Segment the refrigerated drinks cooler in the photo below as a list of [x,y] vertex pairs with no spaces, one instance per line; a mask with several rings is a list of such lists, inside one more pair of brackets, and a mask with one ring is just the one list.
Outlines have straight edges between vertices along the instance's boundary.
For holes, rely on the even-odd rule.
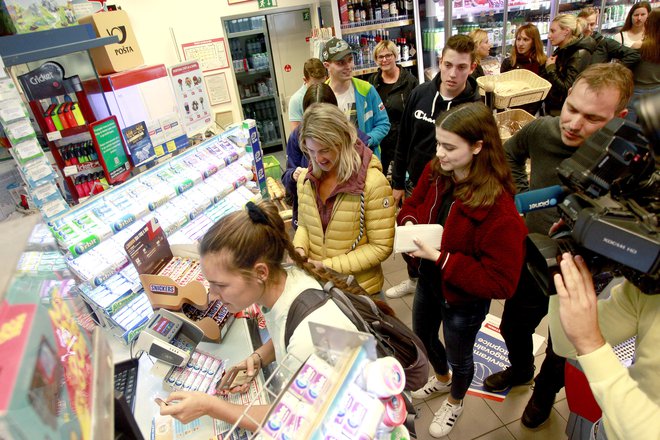
[[502,60],[509,55],[512,48],[517,27],[531,22],[537,26],[546,47],[547,53],[551,53],[553,49],[546,40],[550,22],[557,14],[564,13],[576,14],[584,7],[590,6],[599,9],[598,30],[607,36],[618,33],[633,2],[632,0],[595,0],[591,1],[539,0],[446,0],[438,2],[431,0],[420,0],[420,20],[423,54],[422,59],[425,77],[428,81],[438,70],[438,58],[446,40],[451,36],[459,33],[466,34],[475,29],[480,28],[489,32],[489,39],[493,46],[491,50],[492,61],[500,65]]
[[235,74],[237,88],[240,98],[244,117],[256,120],[262,146],[265,152],[279,151],[283,149],[286,142],[276,77],[274,69],[267,22],[264,15],[237,18],[223,19],[223,23],[228,42]]

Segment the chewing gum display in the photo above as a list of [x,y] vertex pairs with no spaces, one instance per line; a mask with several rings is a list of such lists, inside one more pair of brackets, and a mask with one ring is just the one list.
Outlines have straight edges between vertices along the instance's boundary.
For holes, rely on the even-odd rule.
[[373,434],[369,433],[375,433],[382,420],[385,410],[383,403],[368,393],[363,390],[355,384],[350,384],[338,404],[333,405],[330,416],[325,419],[322,430],[326,438],[349,439],[366,438],[373,438]]
[[314,354],[312,354],[301,368],[290,386],[289,391],[301,399],[313,405],[319,396],[330,384],[331,375],[333,371],[330,365]]

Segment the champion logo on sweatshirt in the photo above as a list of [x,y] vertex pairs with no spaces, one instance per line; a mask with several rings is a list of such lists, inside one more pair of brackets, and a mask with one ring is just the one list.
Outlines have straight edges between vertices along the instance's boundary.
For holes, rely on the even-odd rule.
[[418,109],[414,112],[414,116],[416,119],[423,120],[430,123],[434,124],[435,122],[433,118],[428,117],[424,111]]

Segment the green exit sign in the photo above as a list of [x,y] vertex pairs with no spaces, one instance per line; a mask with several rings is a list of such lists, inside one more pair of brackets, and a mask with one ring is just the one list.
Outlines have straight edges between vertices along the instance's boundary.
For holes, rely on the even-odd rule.
[[259,9],[271,8],[278,5],[276,0],[258,0],[258,5]]
[[304,21],[310,21],[310,11],[308,10],[302,12],[302,17]]

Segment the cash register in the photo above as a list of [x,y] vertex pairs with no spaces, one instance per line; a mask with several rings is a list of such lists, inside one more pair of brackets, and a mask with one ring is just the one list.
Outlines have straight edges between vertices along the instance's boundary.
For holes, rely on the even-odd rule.
[[143,352],[164,362],[177,366],[184,366],[187,362],[204,335],[203,331],[192,322],[165,309],[159,309],[154,314],[146,326],[140,333],[135,346],[137,353]]

